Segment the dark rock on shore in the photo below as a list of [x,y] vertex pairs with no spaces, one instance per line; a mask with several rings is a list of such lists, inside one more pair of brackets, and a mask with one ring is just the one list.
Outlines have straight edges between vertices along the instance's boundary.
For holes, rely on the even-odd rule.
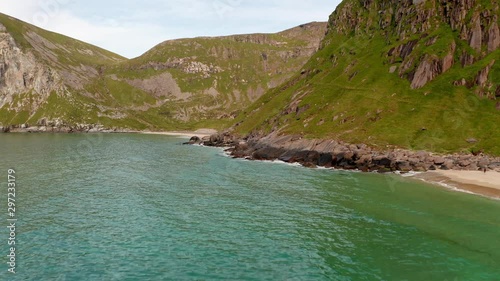
[[236,138],[228,132],[224,132],[220,133],[214,134],[207,138],[203,138],[202,144],[206,146],[221,147],[231,147],[235,146],[238,142]]
[[192,145],[201,144],[202,142],[202,141],[199,137],[195,136],[194,136],[188,141],[190,142],[186,142],[182,144],[188,145]]
[[479,170],[483,168],[500,171],[500,159],[483,155],[462,154],[444,155],[436,155],[423,151],[414,151],[399,149],[395,149],[388,151],[380,151],[370,148],[364,144],[355,145],[333,140],[314,140],[304,139],[299,136],[281,136],[274,134],[262,137],[251,136],[241,140],[226,132],[212,136],[203,143],[209,146],[216,146],[231,147],[227,150],[234,158],[245,158],[253,160],[279,160],[289,163],[299,163],[306,167],[328,167],[349,170],[360,170],[366,172],[392,172],[396,171],[405,172],[417,171],[422,172],[432,170]]

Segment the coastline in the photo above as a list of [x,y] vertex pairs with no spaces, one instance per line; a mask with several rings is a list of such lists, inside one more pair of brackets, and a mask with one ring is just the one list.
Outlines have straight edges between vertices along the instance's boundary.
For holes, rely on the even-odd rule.
[[[212,129],[201,129],[194,131],[144,131],[122,130],[106,130],[101,127],[93,128],[84,127],[76,131],[60,130],[34,130],[30,128],[17,128],[8,132],[13,133],[125,133],[153,135],[175,136],[189,139],[196,136],[200,139],[191,144],[200,144],[226,148],[229,157],[244,158],[251,160],[278,160],[291,164],[298,164],[310,168],[321,167],[368,172],[373,172],[377,171],[381,173],[399,171],[406,173],[423,164],[423,160],[417,163],[417,165],[407,170],[402,169],[399,165],[402,161],[395,161],[394,156],[381,152],[370,152],[369,163],[373,165],[370,169],[366,169],[367,163],[359,163],[364,158],[354,156],[360,152],[351,149],[352,145],[337,143],[328,143],[324,146],[324,140],[314,140],[312,145],[302,139],[288,140],[281,142],[279,146],[275,143],[262,143],[260,139],[247,142],[225,133],[221,134]],[[411,177],[425,182],[459,192],[464,192],[500,200],[500,170],[495,163],[486,173],[477,170],[455,169],[448,167],[450,163],[457,162],[458,157],[443,158],[447,156],[433,156],[429,154],[421,154],[431,160],[427,165],[434,166],[434,169],[413,170],[419,173]],[[478,158],[475,162],[479,164],[482,159]],[[299,145],[290,145],[298,141]],[[470,156],[465,156],[472,161]]]
[[210,129],[198,129],[200,130],[192,131],[167,131],[163,132],[147,131],[139,131],[135,133],[150,135],[156,135],[175,136],[185,137],[187,138],[196,137],[200,138],[200,139],[209,137],[212,135],[217,133],[217,131]]
[[425,151],[414,151],[402,149],[379,150],[371,148],[364,144],[355,145],[334,140],[312,139],[305,139],[300,136],[295,136],[271,134],[266,136],[252,136],[245,139],[239,138],[227,132],[210,137],[210,141],[202,143],[208,146],[225,147],[230,147],[227,151],[230,157],[269,161],[278,160],[291,164],[299,164],[305,167],[312,168],[320,167],[354,171],[386,173],[399,172],[404,175],[410,172],[418,173],[412,177],[437,186],[445,187],[452,190],[470,193],[500,200],[500,157],[462,153],[443,155]]
[[470,193],[487,197],[499,200],[500,198],[500,172],[490,171],[486,173],[479,171],[449,170],[438,170],[436,171],[431,171],[415,175],[414,178],[436,185],[457,191]]
[[111,133],[124,134],[128,133],[135,134],[161,135],[170,136],[178,136],[188,138],[194,137],[203,138],[207,138],[214,134],[217,134],[217,131],[212,129],[201,129],[194,131],[141,131],[125,129],[107,128],[102,126],[84,125],[72,127],[64,126],[49,127],[45,126],[19,127],[8,128],[0,127],[0,133],[17,133],[21,134],[28,133],[94,133]]

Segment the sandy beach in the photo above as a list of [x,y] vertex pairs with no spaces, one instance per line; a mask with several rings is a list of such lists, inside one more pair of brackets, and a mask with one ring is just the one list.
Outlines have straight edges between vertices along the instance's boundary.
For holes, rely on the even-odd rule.
[[457,189],[474,193],[489,197],[497,198],[500,199],[500,172],[490,171],[485,173],[481,171],[467,171],[447,170],[449,171],[440,170],[438,171],[432,171],[420,174],[415,177],[432,183],[439,184],[443,186],[453,187]]
[[200,130],[192,131],[178,131],[158,132],[154,132],[144,131],[140,132],[141,134],[158,135],[175,136],[179,136],[189,138],[196,136],[200,138],[206,137],[211,135],[217,133],[217,131],[212,129],[198,129]]

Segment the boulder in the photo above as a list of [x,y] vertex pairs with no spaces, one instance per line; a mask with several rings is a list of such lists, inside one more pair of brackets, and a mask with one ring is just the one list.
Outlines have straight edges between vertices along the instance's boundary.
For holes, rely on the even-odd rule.
[[486,167],[491,170],[495,170],[500,169],[500,162],[493,162],[495,163],[491,163]]
[[416,166],[417,164],[421,162],[421,160],[419,158],[415,157],[410,157],[408,160],[411,165]]
[[385,155],[381,155],[373,158],[373,162],[376,166],[377,165],[384,167],[390,167],[392,163],[392,160]]
[[467,167],[471,165],[471,162],[467,160],[462,160],[461,162],[460,160],[458,164],[462,167]]
[[303,166],[307,168],[317,168],[317,165],[314,164],[309,162],[304,162],[306,163],[302,163]]
[[434,160],[434,164],[437,165],[442,165],[444,164],[446,160],[442,157],[435,157]]
[[409,162],[407,161],[396,161],[396,169],[403,172],[408,172],[412,170],[413,169]]
[[355,159],[354,155],[355,157],[355,153],[351,151],[347,152],[344,155],[344,160],[349,161],[351,161],[355,160],[354,157]]
[[361,165],[359,166],[369,165],[372,161],[372,156],[367,154],[360,156],[358,160],[357,159],[356,164]]
[[321,153],[318,160],[318,165],[320,166],[327,167],[331,167],[332,165],[333,158],[331,153]]
[[285,151],[281,149],[278,149],[270,147],[264,147],[253,152],[252,157],[253,159],[258,160],[272,160],[280,158],[280,157]]
[[238,150],[242,150],[242,151],[250,149],[249,148],[249,146],[247,142],[245,141],[241,141],[237,144],[236,149]]
[[305,154],[303,162],[307,163],[311,163],[315,166],[318,164],[320,156],[320,155],[321,154],[316,151],[304,151]]
[[446,159],[442,166],[441,167],[442,170],[451,170],[455,168],[455,164],[453,160]]
[[190,138],[189,142],[184,143],[184,144],[191,145],[199,144],[201,143],[201,139],[197,136],[194,136]]

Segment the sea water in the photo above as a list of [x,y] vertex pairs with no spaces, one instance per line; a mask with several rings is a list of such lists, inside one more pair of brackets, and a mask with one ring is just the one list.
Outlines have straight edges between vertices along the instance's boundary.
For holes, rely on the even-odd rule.
[[[380,175],[304,168],[282,164],[236,160],[226,157],[220,149],[180,145],[184,140],[175,137],[126,134],[113,135],[55,134],[1,134],[0,139],[0,246],[1,251],[0,280],[500,280],[500,201],[452,191],[395,175]],[[9,273],[9,243],[7,188],[9,169],[15,169],[16,185],[15,274]]]

